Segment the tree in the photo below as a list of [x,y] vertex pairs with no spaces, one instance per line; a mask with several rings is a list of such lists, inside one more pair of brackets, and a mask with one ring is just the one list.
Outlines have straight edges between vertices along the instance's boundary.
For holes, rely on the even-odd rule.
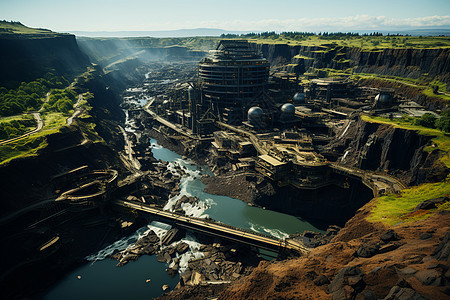
[[63,98],[57,101],[55,105],[56,105],[57,110],[66,114],[73,108],[73,105],[70,100],[66,97]]
[[450,132],[450,110],[447,110],[442,113],[440,118],[435,121],[435,127],[440,130],[446,132]]
[[430,128],[435,128],[435,123],[437,118],[432,114],[430,113],[426,113],[421,117],[416,119],[414,123],[414,124]]

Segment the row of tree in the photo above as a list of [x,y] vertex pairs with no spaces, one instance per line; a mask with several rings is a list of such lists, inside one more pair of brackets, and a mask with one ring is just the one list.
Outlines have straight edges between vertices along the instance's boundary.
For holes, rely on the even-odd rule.
[[436,118],[433,114],[427,113],[422,116],[421,117],[414,120],[414,124],[429,128],[435,128],[440,130],[444,132],[450,132],[450,110],[445,110],[447,111],[442,112],[440,118]]
[[275,31],[270,31],[264,32],[255,33],[253,32],[245,34],[222,34],[221,37],[224,38],[234,38],[238,37],[247,38],[267,38],[284,37],[294,39],[302,38],[312,36],[317,36],[323,38],[330,38],[328,39],[335,38],[354,37],[365,36],[383,36],[383,33],[379,32],[367,33],[361,34],[354,32],[321,32],[317,33],[313,32],[295,32],[297,31],[276,33]]

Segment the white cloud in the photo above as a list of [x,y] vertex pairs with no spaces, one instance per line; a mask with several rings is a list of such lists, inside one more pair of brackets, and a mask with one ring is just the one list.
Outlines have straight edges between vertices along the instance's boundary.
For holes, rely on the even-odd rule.
[[250,20],[236,20],[224,22],[212,20],[204,20],[192,22],[183,22],[183,28],[207,27],[212,28],[220,28],[228,30],[237,30],[272,31],[338,31],[343,30],[347,31],[368,29],[373,30],[378,30],[418,28],[423,28],[435,26],[448,26],[450,29],[450,16],[431,16],[414,18],[400,19],[395,19],[382,16],[357,15],[355,16],[328,18],[310,18],[288,19],[266,19],[254,21]]

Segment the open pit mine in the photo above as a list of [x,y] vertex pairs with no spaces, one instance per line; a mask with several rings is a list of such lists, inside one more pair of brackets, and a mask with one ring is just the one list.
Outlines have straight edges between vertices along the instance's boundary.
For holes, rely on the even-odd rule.
[[[209,51],[192,53],[180,48],[152,49],[146,58],[125,60],[106,66],[93,65],[72,83],[80,97],[74,113],[63,129],[48,138],[48,146],[38,156],[11,162],[0,169],[0,175],[8,181],[0,224],[3,234],[1,288],[6,296],[12,298],[33,297],[39,299],[128,299],[158,297],[163,299],[443,299],[449,296],[450,221],[447,209],[440,209],[448,200],[448,196],[422,201],[410,214],[417,216],[437,211],[428,218],[419,218],[412,223],[403,219],[390,225],[369,219],[378,199],[403,199],[405,189],[426,183],[445,184],[449,172],[432,137],[378,120],[422,117],[425,113],[437,117],[444,106],[428,106],[395,87],[379,85],[346,77],[322,77],[299,70],[299,64],[276,65],[276,52],[243,39],[222,39]],[[33,183],[33,190],[25,192],[19,177]],[[92,49],[86,41],[80,40],[82,49]]]

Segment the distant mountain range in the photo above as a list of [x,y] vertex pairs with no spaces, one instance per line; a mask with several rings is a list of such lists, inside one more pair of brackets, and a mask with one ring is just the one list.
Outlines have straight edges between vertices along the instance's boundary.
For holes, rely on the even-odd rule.
[[219,36],[223,34],[243,34],[252,32],[250,31],[232,31],[220,29],[210,28],[198,28],[194,29],[183,29],[175,30],[153,31],[71,31],[70,33],[74,34],[78,36],[95,37],[142,37],[146,36],[155,37],[180,37],[203,36]]
[[[175,30],[153,31],[71,31],[70,33],[80,36],[91,37],[166,37],[176,37],[211,36],[219,36],[223,34],[244,34],[252,32],[259,32],[257,31],[234,31],[212,28],[197,28],[195,29],[183,29]],[[364,33],[380,32],[385,35],[390,34],[395,34],[419,36],[421,35],[428,36],[440,36],[438,35],[450,36],[450,29],[444,28],[427,28],[425,29],[407,29],[385,30],[378,30],[374,29],[368,30],[345,30],[348,31],[355,32],[363,34]],[[333,32],[332,30],[327,32]]]

